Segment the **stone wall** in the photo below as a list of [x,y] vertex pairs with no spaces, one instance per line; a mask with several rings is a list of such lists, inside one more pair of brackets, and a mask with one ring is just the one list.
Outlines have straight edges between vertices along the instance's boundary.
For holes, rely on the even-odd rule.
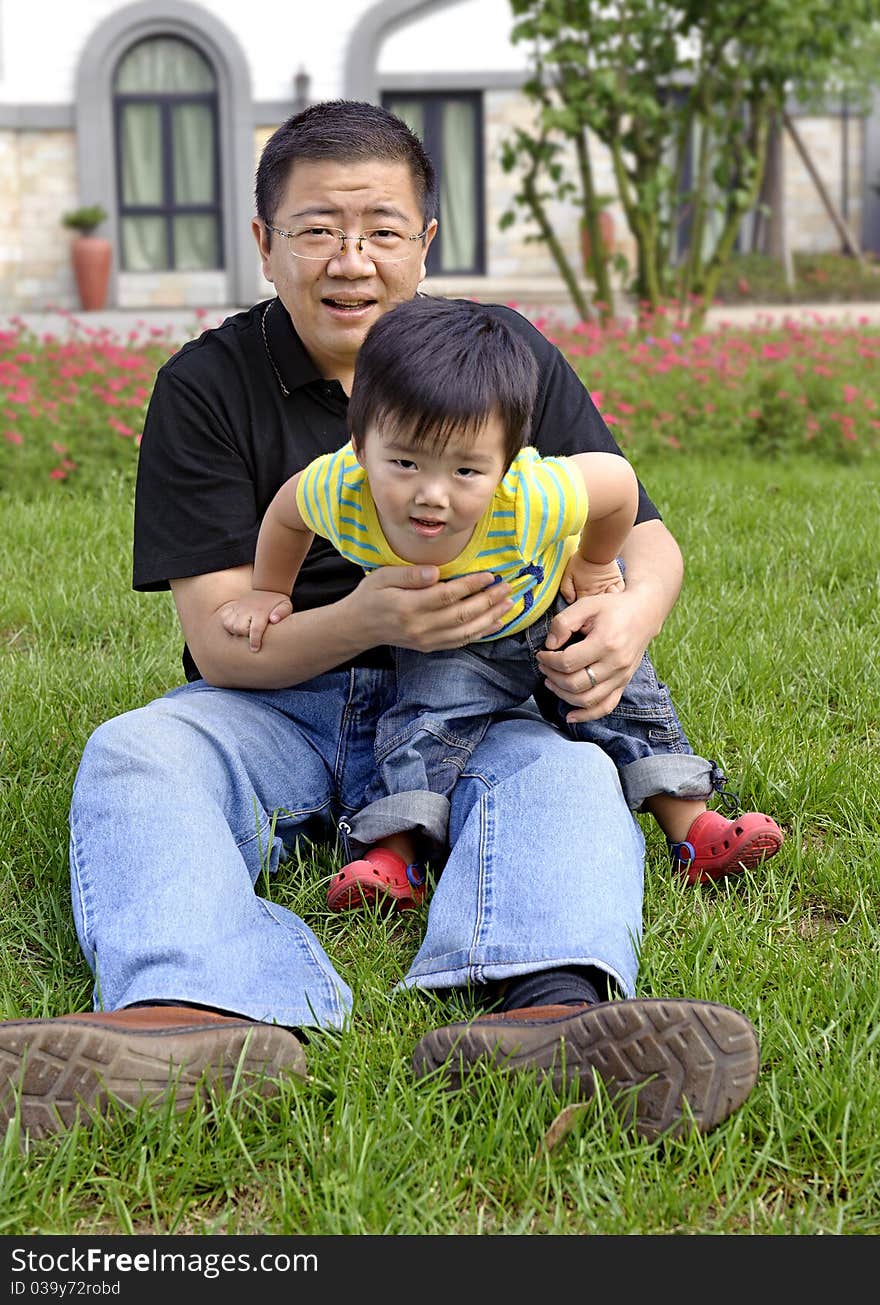
[[[847,126],[841,118],[802,117],[795,120],[795,127],[834,204],[843,213],[845,202],[848,209],[847,224],[858,241],[861,232],[862,214],[864,140],[864,121],[859,118],[850,119]],[[815,184],[788,132],[784,136],[784,167],[786,203],[786,234],[792,252],[816,252],[837,251],[841,248],[841,239],[822,202]],[[844,177],[848,173],[845,201],[844,196]]]
[[[73,234],[61,225],[62,213],[90,200],[77,194],[75,134],[70,130],[2,129],[0,141],[0,313],[53,308],[77,311],[79,304],[69,259]],[[544,245],[530,238],[534,229],[519,209],[514,225],[502,231],[498,223],[514,197],[514,178],[502,171],[500,163],[501,140],[516,126],[529,123],[529,108],[517,91],[493,90],[485,95],[485,167],[487,278],[526,285],[557,280],[555,265]],[[128,308],[215,306],[229,303],[227,277],[222,272],[117,274],[115,303]],[[792,141],[786,136],[784,168],[788,211],[788,235],[791,251],[835,251],[841,247],[841,240]],[[835,203],[843,209],[841,190],[844,153],[840,118],[797,118],[797,126]],[[853,118],[848,125],[848,221],[857,238],[861,229],[863,122]],[[549,212],[574,267],[581,270],[577,215],[572,205],[552,204]],[[596,144],[593,153],[598,192],[615,193],[608,152]],[[632,260],[633,247],[618,204],[609,206],[616,225],[618,249]],[[253,298],[272,294],[272,287],[263,278],[254,252]],[[254,170],[265,142],[277,123],[254,128]]]
[[78,305],[69,252],[74,233],[61,225],[61,214],[79,205],[76,188],[75,135],[69,130],[1,130],[0,135],[0,193],[3,197],[0,224],[0,306],[5,313],[50,307],[73,308]]

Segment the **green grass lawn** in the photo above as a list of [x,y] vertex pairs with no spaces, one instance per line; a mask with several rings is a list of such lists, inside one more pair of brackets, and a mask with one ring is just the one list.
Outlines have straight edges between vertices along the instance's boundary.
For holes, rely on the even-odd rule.
[[[761,1079],[744,1108],[707,1137],[646,1143],[623,1133],[602,1097],[577,1114],[575,1126],[550,1151],[540,1143],[565,1103],[545,1086],[488,1073],[467,1093],[450,1095],[410,1080],[409,1055],[418,1036],[460,1009],[414,993],[389,997],[420,939],[424,917],[330,916],[323,897],[333,864],[328,849],[305,847],[268,891],[308,919],[357,996],[350,1029],[311,1039],[308,1081],[285,1085],[271,1102],[246,1093],[194,1105],[183,1115],[143,1108],[23,1149],[13,1129],[0,1149],[0,1235],[57,1234],[874,1234],[880,1230],[880,704],[877,533],[880,483],[873,460],[847,466],[803,456],[769,462],[647,451],[636,464],[686,553],[684,592],[653,652],[696,749],[722,762],[747,806],[769,811],[785,828],[788,842],[773,863],[723,885],[688,890],[669,874],[660,835],[649,821],[642,995],[690,995],[736,1005],[756,1023],[762,1043]],[[89,1006],[91,979],[77,948],[68,901],[67,812],[76,765],[88,735],[102,720],[153,698],[180,678],[180,639],[169,595],[137,595],[130,591],[131,477],[114,471],[104,489],[75,495],[55,485],[25,503],[7,494],[0,503],[3,586],[0,655],[0,1015],[47,1016]]]

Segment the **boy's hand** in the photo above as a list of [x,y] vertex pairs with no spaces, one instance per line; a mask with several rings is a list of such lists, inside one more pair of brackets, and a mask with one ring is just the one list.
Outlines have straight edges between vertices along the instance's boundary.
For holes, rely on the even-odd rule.
[[232,635],[248,638],[250,651],[259,651],[266,628],[269,623],[275,624],[292,613],[292,604],[289,595],[253,589],[249,594],[225,604],[220,611],[221,622],[225,630]]
[[622,591],[625,587],[620,569],[616,561],[605,564],[591,563],[575,551],[568,563],[559,589],[566,602],[571,603],[582,597],[592,596],[600,593]]

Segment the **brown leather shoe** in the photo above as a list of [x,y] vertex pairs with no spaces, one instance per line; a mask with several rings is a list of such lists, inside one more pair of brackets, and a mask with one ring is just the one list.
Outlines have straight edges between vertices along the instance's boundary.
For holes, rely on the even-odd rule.
[[413,1070],[418,1079],[436,1072],[449,1088],[459,1088],[473,1071],[488,1064],[508,1073],[531,1071],[551,1080],[555,1089],[575,1084],[585,1100],[594,1094],[597,1079],[602,1081],[626,1123],[632,1123],[640,1136],[679,1135],[691,1126],[703,1133],[719,1124],[744,1102],[757,1081],[760,1048],[754,1028],[742,1013],[723,1005],[700,1000],[616,1000],[595,1005],[534,1007],[486,1015],[433,1030],[420,1040],[413,1053]]
[[298,1037],[283,1027],[186,1006],[156,1005],[105,1012],[89,1012],[48,1019],[0,1021],[0,1130],[14,1117],[20,1089],[22,1131],[35,1138],[66,1130],[73,1123],[79,1109],[83,1122],[104,1110],[111,1098],[131,1106],[164,1101],[173,1089],[176,1111],[184,1111],[198,1091],[219,1083],[228,1091],[235,1078],[267,1097],[278,1093],[273,1078],[282,1073],[305,1076],[305,1054]]

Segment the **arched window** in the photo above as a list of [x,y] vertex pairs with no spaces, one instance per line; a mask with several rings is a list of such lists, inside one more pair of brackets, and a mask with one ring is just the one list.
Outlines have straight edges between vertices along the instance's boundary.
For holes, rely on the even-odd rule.
[[114,80],[114,114],[122,270],[138,271],[217,269],[223,266],[220,197],[217,84],[214,72],[206,59],[191,43],[173,36],[144,39],[129,49],[119,62]]

